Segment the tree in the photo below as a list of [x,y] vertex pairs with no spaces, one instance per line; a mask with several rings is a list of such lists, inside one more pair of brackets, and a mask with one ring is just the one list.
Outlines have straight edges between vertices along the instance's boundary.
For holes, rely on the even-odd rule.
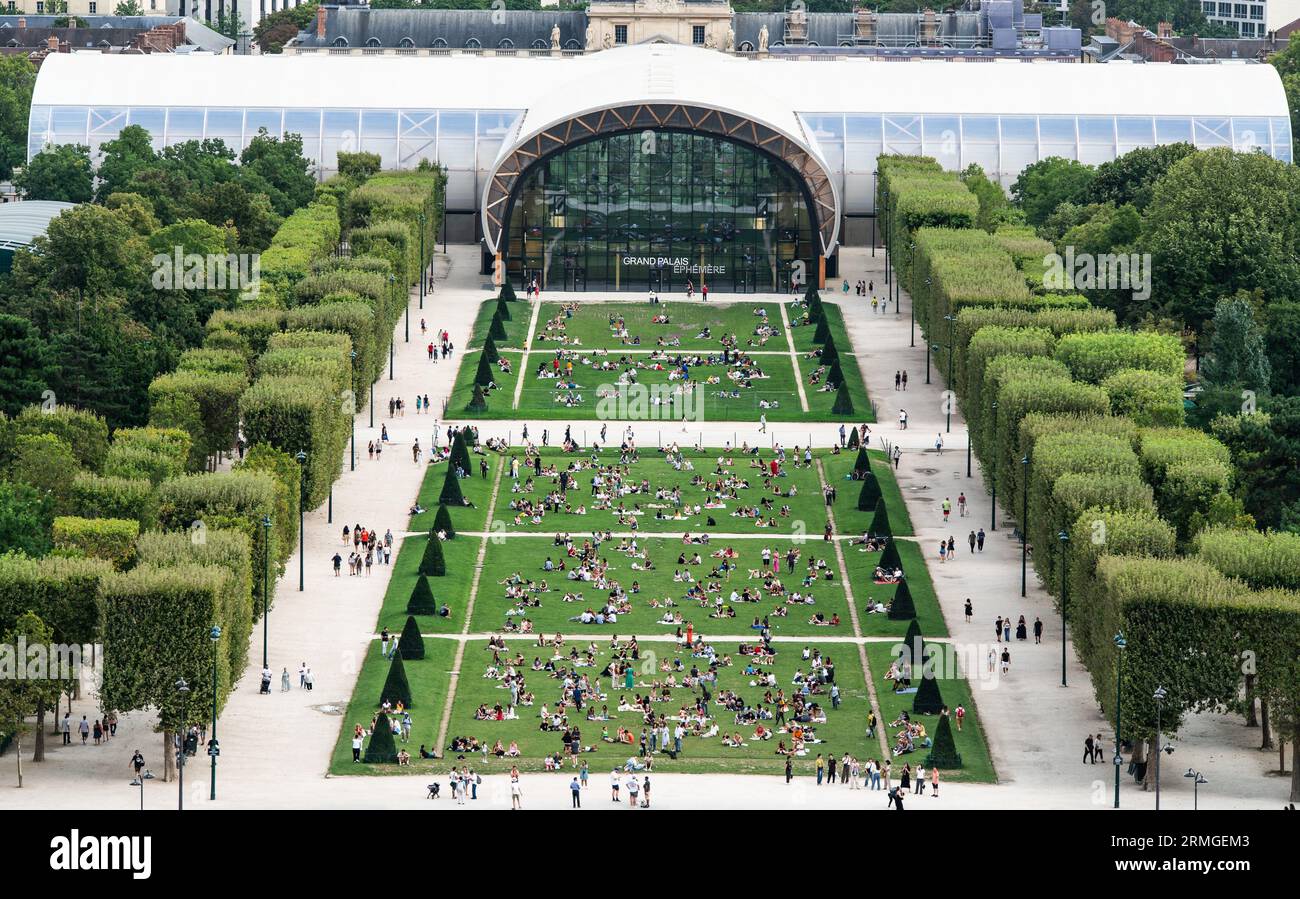
[[883,497],[877,500],[869,532],[873,536],[888,536],[892,535],[892,530],[886,506]]
[[443,535],[443,539],[450,540],[454,539],[456,535],[452,520],[447,506],[440,504],[436,514],[433,529],[433,535],[439,534]]
[[[387,714],[380,712],[376,718],[374,728],[372,732],[363,757],[365,763],[392,763],[397,761],[397,751],[389,718]],[[400,665],[400,659],[394,660]]]
[[849,429],[849,434],[847,442],[847,448],[851,449],[858,448],[860,444],[858,429],[856,427]]
[[253,32],[255,41],[263,54],[277,54],[281,52],[284,44],[296,37],[299,32],[307,28],[316,18],[317,4],[312,3],[286,9],[281,9],[261,17]]
[[461,489],[458,476],[453,468],[448,467],[442,490],[439,498],[439,502],[446,505],[461,506],[467,505]]
[[1266,350],[1264,333],[1255,320],[1253,310],[1248,300],[1239,296],[1222,299],[1216,304],[1208,359],[1203,364],[1202,369],[1204,380],[1222,386],[1232,385],[1258,392],[1268,391],[1271,380],[1271,366]]
[[311,175],[312,163],[303,155],[303,138],[296,134],[289,134],[280,139],[270,136],[263,130],[253,137],[240,156],[240,174],[247,186],[267,195],[276,214],[283,217],[313,200],[316,181]]
[[51,528],[54,515],[52,499],[46,494],[28,485],[0,480],[0,554],[17,552],[33,558],[40,558],[51,550]]
[[[23,786],[21,737],[28,729],[24,719],[37,714],[38,710],[56,705],[66,681],[54,677],[58,672],[48,670],[44,673],[25,671],[23,676],[15,676],[12,671],[6,676],[0,676],[0,736],[12,736],[15,741],[15,753],[17,769],[17,787]],[[4,646],[15,652],[21,638],[28,647],[49,647],[53,642],[53,631],[35,613],[28,611],[19,616],[15,627],[4,636]],[[28,659],[11,657],[10,663],[26,667]],[[6,650],[0,647],[0,669],[4,666],[3,655]],[[49,657],[45,664],[55,664],[57,660]]]
[[889,608],[888,618],[892,620],[914,620],[916,616],[916,608],[905,578],[900,579],[896,587],[895,594]]
[[979,211],[976,221],[976,226],[992,233],[1002,224],[1008,220],[1010,211],[1010,203],[1001,186],[987,177],[982,168],[977,164],[972,164],[961,173],[961,180],[979,201]]
[[0,180],[12,179],[14,167],[23,165],[27,158],[27,137],[32,93],[36,78],[36,68],[26,55],[0,55]]
[[880,567],[889,571],[896,569],[902,569],[902,565],[895,539],[889,539],[880,559]]
[[1034,163],[1024,169],[1012,186],[1012,198],[1022,210],[1028,223],[1035,226],[1041,225],[1052,212],[1063,202],[1082,202],[1087,195],[1095,174],[1092,167],[1076,161],[1053,156]]
[[407,708],[413,707],[411,692],[405,672],[401,654],[397,653],[392,656],[389,671],[378,702],[381,706],[386,702],[395,707],[399,702]]
[[854,464],[853,471],[860,476],[864,473],[871,470],[869,455],[865,446],[860,446]]
[[406,610],[409,615],[437,615],[437,606],[426,575],[420,574],[408,602]]
[[427,540],[418,571],[421,576],[430,576],[441,577],[446,575],[446,564],[440,541],[436,536],[430,536]]
[[[143,241],[121,215],[100,206],[87,204],[67,210],[50,221],[44,233],[34,239],[31,252],[21,251],[15,255],[12,275],[14,295],[20,302],[10,305],[10,312],[29,311],[28,317],[46,333],[66,327],[81,328],[87,323],[76,321],[81,310],[115,310],[122,299],[147,290],[149,253]],[[59,305],[57,298],[48,298],[38,305],[29,296],[43,291],[74,294],[75,304]]]
[[1273,392],[1281,394],[1300,394],[1300,302],[1289,300],[1274,300],[1265,307],[1263,315],[1266,347],[1272,373],[1271,387]]
[[368,179],[379,173],[382,167],[382,158],[379,154],[364,152],[338,153],[338,172],[344,177],[360,182]]
[[1261,153],[1237,153],[1225,148],[1199,152],[1176,162],[1156,184],[1144,220],[1140,246],[1153,257],[1153,293],[1167,314],[1199,332],[1213,313],[1213,304],[1221,297],[1234,295],[1238,290],[1261,291],[1264,296],[1300,296],[1300,266],[1293,252],[1300,235],[1300,172]]
[[145,14],[140,4],[135,0],[122,0],[115,5],[114,12],[115,16],[125,17],[142,16]]
[[[850,392],[846,383],[841,380],[836,393],[836,398],[832,407],[832,413],[838,415],[850,415],[855,411]],[[838,361],[834,364],[838,369]]]
[[115,138],[100,145],[101,159],[96,174],[99,183],[96,192],[97,199],[102,202],[110,195],[126,191],[129,184],[139,171],[157,164],[158,156],[152,145],[150,134],[140,125],[128,125]]
[[816,344],[823,344],[830,336],[829,324],[825,316],[821,316],[818,320],[814,333],[813,342]]
[[1255,414],[1240,414],[1241,400],[1239,391],[1228,391],[1234,401],[1229,412],[1213,420],[1213,435],[1228,446],[1233,464],[1237,490],[1246,510],[1261,528],[1282,529],[1300,533],[1300,396],[1263,397]]
[[1180,142],[1133,150],[1098,166],[1088,195],[1093,203],[1111,203],[1115,208],[1130,204],[1140,213],[1149,204],[1154,186],[1174,164],[1197,151],[1191,143]]
[[[944,708],[944,704],[937,678],[932,675],[922,674],[919,687],[913,702],[913,713],[926,715],[939,714]],[[916,666],[923,667],[923,661]]]
[[509,308],[508,301],[503,297],[498,297],[495,314],[503,321],[510,321],[512,317]]
[[61,144],[45,148],[30,160],[27,164],[14,178],[15,187],[29,200],[42,200],[81,203],[89,202],[93,196],[93,176],[88,147],[84,145]]
[[481,358],[486,360],[489,364],[495,364],[499,361],[500,355],[493,337],[490,334],[485,340],[484,347],[481,354]]
[[7,472],[9,479],[18,484],[25,484],[42,494],[53,498],[56,510],[61,509],[80,467],[76,456],[67,441],[51,434],[19,436],[15,443],[14,457]]
[[504,280],[499,293],[499,299],[503,299],[507,302],[516,302],[517,298],[510,280]]
[[858,500],[857,507],[859,511],[874,511],[882,495],[877,478],[873,472],[868,471],[862,479],[862,485]]
[[104,206],[118,214],[138,236],[147,238],[159,229],[159,223],[151,204],[142,196],[127,192],[110,193],[104,201]]
[[9,417],[16,416],[23,407],[40,402],[46,389],[49,363],[47,345],[27,319],[15,315],[0,314],[0,412]]
[[822,365],[829,365],[838,359],[838,351],[833,339],[834,338],[829,336],[823,345],[819,359]]
[[[491,367],[485,354],[480,354],[474,384],[477,389],[480,384],[486,386],[494,381]],[[474,399],[475,402],[481,401],[482,397],[481,391],[476,389]],[[471,407],[475,404],[472,402]]]
[[398,652],[403,660],[416,660],[423,659],[425,654],[424,642],[415,618],[409,614],[400,636],[398,643]]
[[951,769],[958,769],[962,767],[962,757],[956,750],[955,742],[948,715],[942,715],[936,728],[931,751],[924,762],[932,768]]
[[507,339],[507,334],[503,323],[499,315],[494,314],[489,327],[489,334],[488,336],[496,340],[503,340]]

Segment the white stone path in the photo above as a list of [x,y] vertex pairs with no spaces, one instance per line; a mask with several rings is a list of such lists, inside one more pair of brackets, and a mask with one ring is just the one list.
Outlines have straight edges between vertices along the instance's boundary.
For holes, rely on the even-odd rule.
[[[256,674],[261,657],[260,627],[251,638],[249,669],[228,702],[217,729],[222,746],[216,802],[209,801],[206,757],[187,765],[186,808],[455,808],[445,797],[438,804],[423,799],[429,776],[328,777],[326,772],[365,649],[372,639],[387,577],[333,580],[329,564],[345,523],[393,529],[397,544],[426,467],[410,461],[409,444],[417,436],[426,447],[436,420],[425,415],[385,419],[388,397],[429,393],[436,409],[451,392],[458,358],[431,364],[423,348],[427,339],[406,344],[398,321],[395,381],[384,375],[376,385],[376,429],[370,429],[368,411],[357,415],[357,441],[362,450],[386,420],[391,449],[380,463],[359,455],[355,473],[345,469],[334,490],[335,521],[327,525],[324,507],[307,513],[305,592],[298,592],[296,557],[278,583],[270,621],[270,665],[275,672],[307,662],[316,674],[315,691],[258,693]],[[955,522],[959,561],[930,568],[954,642],[987,643],[997,614],[1041,616],[1047,626],[1044,646],[1015,644],[1010,678],[975,684],[973,691],[1000,780],[997,786],[945,784],[940,799],[915,798],[908,808],[1106,808],[1111,804],[1111,767],[1079,765],[1085,732],[1109,732],[1094,703],[1088,678],[1071,653],[1068,688],[1059,687],[1060,631],[1048,595],[1031,584],[1027,599],[1019,598],[1019,549],[1006,526],[990,534],[984,555],[970,558]],[[965,478],[965,435],[958,415],[941,457],[933,452],[934,437],[943,427],[938,371],[928,387],[924,383],[924,349],[908,347],[908,296],[903,296],[901,315],[874,315],[859,298],[828,289],[825,299],[840,302],[880,424],[872,426],[874,447],[884,438],[904,448],[898,480],[923,547],[947,536],[937,506],[964,488],[972,509],[968,527],[988,526],[990,508],[979,477]],[[15,790],[11,754],[0,760],[0,808],[136,808],[139,794],[128,785],[130,753],[139,746],[153,769],[160,772],[161,738],[152,731],[155,715],[136,713],[123,716],[117,739],[103,747],[61,746],[49,739],[47,763],[24,765],[26,787]],[[1175,743],[1177,751],[1165,767],[1163,802],[1165,808],[1191,808],[1191,787],[1179,774],[1194,765],[1210,780],[1199,792],[1202,808],[1277,808],[1287,796],[1288,780],[1266,775],[1277,755],[1255,751],[1259,731],[1246,729],[1233,717],[1205,715],[1191,719]],[[654,804],[661,808],[877,808],[884,811],[884,796],[759,776],[654,774]],[[438,287],[410,317],[449,331],[455,346],[466,347],[480,302],[493,295],[487,277],[478,274],[478,248],[458,245],[438,259]],[[672,423],[634,425],[640,440],[718,446],[729,441],[826,445],[838,435],[837,423],[774,423],[761,435],[756,423],[709,422],[684,431]],[[526,807],[568,807],[567,775],[525,775]],[[845,277],[872,279],[883,294],[883,253],[846,249],[841,256]],[[175,808],[177,785],[154,780],[145,786],[147,808]],[[584,805],[608,809],[608,772],[597,767]],[[509,807],[502,777],[486,782],[477,807]],[[476,421],[483,437],[517,434],[521,421]],[[1124,779],[1123,807],[1150,808],[1154,799]],[[529,427],[563,429],[599,431],[601,422],[539,421]],[[910,375],[907,394],[893,391],[892,371],[906,367]],[[608,300],[599,294],[548,294],[546,300]],[[976,621],[965,625],[961,606],[968,595],[975,601]],[[912,428],[898,432],[897,412],[905,402]],[[96,713],[93,701],[74,702],[74,716]],[[755,296],[740,301],[778,302],[786,297]],[[623,423],[608,422],[612,434],[622,433]]]

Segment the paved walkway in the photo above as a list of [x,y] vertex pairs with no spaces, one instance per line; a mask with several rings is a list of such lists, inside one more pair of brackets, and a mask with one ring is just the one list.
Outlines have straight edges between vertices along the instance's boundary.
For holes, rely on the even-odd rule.
[[[382,463],[358,456],[356,472],[345,469],[334,490],[335,522],[327,523],[324,507],[307,514],[305,591],[298,592],[296,557],[278,583],[270,621],[270,665],[275,672],[307,662],[315,674],[315,691],[257,694],[260,627],[250,640],[250,665],[220,720],[219,800],[209,803],[207,758],[189,762],[185,787],[187,808],[454,808],[445,795],[437,804],[423,799],[430,775],[331,778],[325,774],[366,647],[371,643],[387,577],[334,581],[329,567],[344,522],[393,529],[400,544],[407,509],[415,496],[426,466],[411,464],[408,446],[418,436],[426,446],[437,419],[424,415],[386,419],[388,397],[429,393],[436,409],[451,392],[458,358],[430,364],[423,349],[428,339],[404,343],[402,321],[397,322],[395,379],[376,382],[376,429],[370,429],[367,410],[357,416],[357,443],[362,449],[386,421],[391,447]],[[900,315],[871,315],[868,303],[827,290],[826,299],[841,304],[880,423],[873,426],[873,447],[886,438],[904,447],[898,481],[923,548],[952,533],[959,545],[958,561],[929,567],[954,642],[988,644],[997,615],[1041,617],[1047,626],[1044,646],[1014,644],[1009,678],[976,682],[973,690],[1001,783],[996,786],[944,785],[942,799],[916,797],[907,808],[1085,808],[1110,806],[1112,768],[1078,764],[1085,733],[1107,732],[1085,673],[1070,653],[1069,688],[1061,688],[1059,628],[1049,596],[1031,583],[1028,598],[1019,599],[1019,548],[1005,525],[990,533],[984,554],[970,558],[957,523],[945,529],[938,508],[942,498],[966,490],[972,516],[960,528],[988,527],[990,508],[978,472],[966,479],[964,424],[956,415],[942,457],[933,452],[934,435],[943,429],[940,378],[924,386],[924,348],[909,346],[909,298],[904,294]],[[48,739],[48,762],[23,766],[27,787],[13,790],[12,756],[0,760],[0,808],[135,808],[140,798],[129,782],[128,759],[138,746],[154,771],[161,772],[161,738],[153,732],[156,715],[135,712],[122,717],[117,739],[107,746],[63,747]],[[1191,808],[1191,788],[1179,773],[1194,765],[1210,779],[1199,795],[1202,808],[1278,808],[1289,790],[1287,779],[1263,776],[1277,754],[1256,752],[1259,731],[1243,728],[1235,717],[1204,715],[1190,719],[1165,770],[1163,804],[1168,808]],[[654,774],[656,806],[684,808],[884,808],[884,797],[774,777]],[[422,311],[412,308],[413,331],[423,316],[432,332],[445,327],[457,347],[466,347],[480,301],[493,295],[473,246],[455,246],[438,259],[439,284]],[[640,442],[736,442],[827,445],[838,436],[838,424],[774,423],[761,435],[755,422],[709,422],[684,431],[673,424],[633,424]],[[531,808],[569,806],[566,775],[525,775],[525,805]],[[868,278],[884,292],[883,255],[846,249],[841,256],[844,276]],[[145,786],[147,808],[174,808],[177,786],[156,780]],[[479,807],[509,807],[504,777],[487,777]],[[584,805],[608,808],[607,774],[596,769]],[[517,435],[522,421],[475,422],[484,437]],[[571,427],[594,438],[602,422],[529,422],[530,429]],[[1123,806],[1149,808],[1154,800],[1124,780]],[[547,294],[546,300],[609,301],[608,295]],[[893,391],[893,371],[909,370],[909,391]],[[975,621],[965,625],[961,607],[968,595],[975,602]],[[912,427],[901,433],[895,423],[900,405],[908,410]],[[96,712],[89,700],[74,703],[74,715]],[[621,433],[624,424],[607,421],[611,434]],[[786,297],[745,297],[769,303]]]

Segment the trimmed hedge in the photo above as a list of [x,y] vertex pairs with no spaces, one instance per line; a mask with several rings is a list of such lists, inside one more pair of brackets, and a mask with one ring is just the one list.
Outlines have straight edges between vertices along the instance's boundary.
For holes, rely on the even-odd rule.
[[960,391],[963,397],[970,395],[969,380],[984,383],[986,363],[999,356],[1051,357],[1055,341],[1051,333],[1045,329],[1028,327],[1014,328],[987,326],[975,333],[965,351],[960,357],[960,363],[955,359],[957,384],[948,385],[951,389]]
[[346,335],[351,339],[351,348],[358,354],[352,372],[352,387],[358,409],[365,407],[368,386],[380,372],[383,362],[375,341],[376,321],[374,308],[359,298],[352,300],[325,302],[316,305],[299,307],[288,311],[283,322],[288,330],[323,331]]
[[[278,537],[273,544],[278,554],[273,559],[283,566],[294,552],[298,539],[301,468],[292,456],[267,444],[259,443],[249,448],[243,459],[231,467],[233,471],[261,472],[272,476],[275,481],[275,510],[271,516],[273,531],[278,532]],[[262,540],[263,536],[259,534],[255,539]]]
[[53,541],[56,549],[84,556],[108,561],[120,570],[129,567],[135,557],[135,543],[139,533],[139,522],[132,519],[88,518],[69,516],[59,516],[53,520]]
[[118,429],[104,464],[104,473],[110,476],[135,479],[146,478],[156,485],[169,478],[185,473],[189,461],[191,445],[191,436],[181,429],[146,427],[130,429]]
[[328,255],[339,244],[341,229],[337,205],[331,198],[319,197],[306,206],[296,210],[283,221],[272,238],[271,244],[261,257],[261,276],[264,290],[269,289],[275,299],[282,304],[299,281],[306,275],[315,259]]
[[1103,380],[1101,385],[1110,397],[1112,411],[1115,415],[1128,417],[1136,424],[1143,427],[1165,427],[1182,426],[1185,415],[1183,400],[1183,378],[1168,374],[1140,369],[1121,369]]
[[196,370],[178,370],[155,378],[149,385],[149,395],[151,410],[166,405],[169,399],[188,397],[196,405],[201,425],[199,433],[191,434],[192,448],[187,468],[198,471],[207,457],[230,451],[237,440],[239,423],[238,406],[239,398],[248,386],[248,378],[244,370],[245,362],[231,351],[208,349],[206,353],[220,353],[239,363],[239,371],[223,372]]
[[1182,380],[1185,356],[1179,336],[1150,332],[1104,331],[1065,335],[1058,341],[1055,354],[1058,359],[1065,363],[1075,378],[1094,384],[1099,384],[1111,375],[1126,369],[1139,369],[1162,373]]
[[52,435],[65,440],[77,458],[79,465],[91,471],[100,472],[109,451],[109,432],[105,419],[95,413],[65,405],[58,405],[47,411],[38,406],[25,407],[7,426],[10,440],[14,441],[21,436]]
[[112,564],[101,559],[67,557],[52,555],[42,559],[31,559],[15,554],[0,555],[0,633],[10,631],[19,616],[29,611],[35,612],[54,631],[54,642],[73,644],[95,642],[101,635],[100,592],[102,580],[113,573]]
[[1195,536],[1194,550],[1198,557],[1213,566],[1223,574],[1243,581],[1256,589],[1284,588],[1293,590],[1300,589],[1300,535],[1288,532],[1262,532],[1217,527],[1203,530]]
[[308,508],[315,508],[326,499],[333,482],[341,472],[343,451],[347,440],[349,416],[344,414],[341,403],[332,386],[323,389],[321,381],[306,377],[261,377],[243,394],[240,404],[246,438],[251,443],[265,443],[296,458],[298,451],[306,452],[304,491]]
[[412,614],[408,616],[398,641],[398,652],[403,660],[416,660],[423,659],[425,654],[424,641],[415,618]]
[[98,517],[135,520],[143,530],[153,526],[157,519],[157,499],[153,483],[146,478],[129,478],[97,475],[84,471],[74,479],[69,499],[69,511],[76,515],[87,518]]

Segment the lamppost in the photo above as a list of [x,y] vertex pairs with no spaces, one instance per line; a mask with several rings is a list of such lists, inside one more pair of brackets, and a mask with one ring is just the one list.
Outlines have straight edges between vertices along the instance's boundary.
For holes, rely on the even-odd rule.
[[1184,777],[1193,779],[1194,787],[1194,810],[1198,810],[1199,801],[1198,800],[1198,786],[1209,782],[1203,777],[1202,773],[1191,768],[1190,767]]
[[300,527],[299,531],[300,541],[300,582],[299,591],[303,592],[305,588],[305,506],[306,500],[305,477],[305,464],[308,456],[305,451],[300,450],[295,457],[300,466]]
[[[355,398],[350,411],[351,445],[351,451],[350,470],[355,472],[356,462],[355,429]],[[355,385],[355,361],[358,353],[354,350],[350,352],[351,375],[352,373],[351,383]]]
[[373,430],[374,424],[374,381],[371,379],[369,390],[369,406],[370,420],[369,427]]
[[1153,694],[1156,710],[1155,755],[1155,807],[1158,812],[1160,808],[1160,766],[1161,744],[1161,715],[1163,702],[1167,695],[1167,691],[1162,686],[1158,686]]
[[885,282],[888,294],[891,277],[892,244],[889,226],[889,220],[888,199],[889,195],[887,187],[883,190],[883,198],[882,211],[884,215],[883,225],[884,229],[884,238],[883,242],[886,250],[885,265]]
[[420,232],[420,258],[419,307],[422,311],[425,294],[425,290],[427,265],[427,259],[425,251],[425,239],[426,215],[424,211],[420,211],[417,216]]
[[271,549],[269,539],[272,521],[269,515],[264,515],[262,519],[264,556],[264,563],[262,575],[263,583],[263,668],[268,668],[268,648],[269,626],[268,622],[269,604],[269,576]]
[[1062,629],[1061,646],[1061,686],[1068,687],[1066,663],[1067,657],[1066,647],[1067,643],[1067,622],[1066,613],[1068,601],[1068,553],[1070,536],[1067,531],[1063,530],[1057,535],[1061,545],[1061,625]]
[[929,341],[926,341],[926,380],[925,382],[928,386],[931,382],[930,373],[930,367],[931,351],[937,354],[940,348],[939,344],[931,345]]
[[138,786],[140,797],[140,810],[144,811],[144,781],[147,779],[154,779],[154,775],[145,768],[128,784],[131,786]]
[[947,388],[949,394],[946,406],[946,422],[945,433],[951,433],[951,417],[953,402],[955,398],[955,392],[953,384],[953,367],[955,347],[954,338],[954,329],[956,318],[955,314],[950,314],[944,316],[949,323],[949,341],[946,347],[948,352]]
[[[991,508],[991,531],[996,531],[996,514],[997,510],[996,495],[996,467],[997,461],[996,440],[990,452]],[[995,399],[991,404],[991,414],[993,425],[993,432],[996,436],[996,415],[998,403]]]
[[216,800],[216,781],[217,759],[219,752],[219,744],[217,738],[217,703],[218,699],[217,684],[217,660],[218,644],[222,632],[219,626],[215,625],[211,627],[209,635],[212,646],[212,686],[211,735],[208,745],[208,753],[211,759],[211,777],[210,800]]
[[[909,273],[913,273],[915,269],[915,243],[909,243]],[[895,301],[896,315],[900,315],[901,289],[901,284],[896,284]],[[913,325],[914,323],[914,309],[915,297],[913,296],[909,305],[912,311]],[[926,281],[927,286],[931,283],[928,278]],[[914,346],[914,336],[912,345]]]
[[1118,809],[1120,805],[1120,769],[1123,763],[1121,750],[1122,688],[1122,670],[1124,651],[1127,644],[1122,632],[1116,634],[1113,639],[1117,650],[1116,683],[1116,718],[1115,747],[1113,760],[1115,771],[1114,809]]
[[[389,381],[393,380],[394,376],[394,361],[395,347],[393,342],[390,338],[390,366]],[[390,294],[394,302],[396,298],[395,280],[395,276],[390,274],[389,278]]]
[[967,467],[967,471],[966,475],[968,478],[972,476],[972,437],[968,424],[967,433],[967,451],[966,455]]
[[873,172],[873,189],[872,244],[871,254],[874,259],[876,253],[877,233],[877,219],[879,215],[879,197],[878,172]]
[[176,681],[174,687],[180,697],[181,710],[179,735],[178,786],[178,809],[183,811],[184,803],[184,787],[183,783],[186,746],[188,735],[186,721],[186,701],[190,688],[186,681],[182,678]]

